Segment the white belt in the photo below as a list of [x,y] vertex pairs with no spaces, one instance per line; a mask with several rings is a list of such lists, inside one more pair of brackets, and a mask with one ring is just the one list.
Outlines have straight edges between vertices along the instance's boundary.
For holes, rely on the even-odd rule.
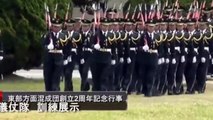
[[209,47],[204,47],[204,50],[209,51]]
[[175,51],[176,50],[180,52],[180,47],[175,47]]
[[198,52],[198,48],[194,48],[194,50],[197,54]]
[[168,48],[168,53],[171,53],[170,48]]
[[111,49],[100,48],[99,51],[106,52],[111,52]]
[[136,48],[135,47],[131,47],[130,50],[131,51],[136,51]]
[[92,49],[90,48],[84,48],[84,51],[88,51],[92,52]]
[[63,51],[61,50],[49,50],[50,53],[63,53]]
[[188,52],[188,48],[185,48],[185,52]]
[[76,48],[72,48],[71,51],[73,52],[77,52],[77,49]]
[[153,50],[151,49],[147,51],[150,53],[158,53],[158,50]]

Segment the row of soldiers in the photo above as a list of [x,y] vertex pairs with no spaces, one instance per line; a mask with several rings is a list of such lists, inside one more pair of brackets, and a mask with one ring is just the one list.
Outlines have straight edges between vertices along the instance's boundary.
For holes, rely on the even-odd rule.
[[[212,40],[212,27],[209,23],[206,18],[200,18],[199,21],[192,19],[181,19],[163,18],[159,20],[149,19],[144,23],[139,19],[129,19],[117,18],[113,19],[101,18],[99,27],[92,26],[95,20],[91,21],[86,19],[77,20],[69,19],[65,21],[57,18],[52,18],[51,20],[52,26],[50,31],[43,36],[44,56],[44,78],[46,91],[60,91],[60,82],[61,76],[64,76],[65,91],[73,91],[72,73],[77,63],[78,65],[81,78],[81,91],[89,91],[91,83],[92,87],[92,91],[127,91],[128,95],[136,91],[136,94],[143,94],[146,96],[153,96],[164,95],[167,91],[169,95],[185,93],[184,92],[183,80],[186,79],[186,94],[194,94],[196,90],[199,93],[204,93],[206,86],[206,77],[210,63],[213,45]],[[88,71],[91,70],[92,76],[92,83],[88,81]]]

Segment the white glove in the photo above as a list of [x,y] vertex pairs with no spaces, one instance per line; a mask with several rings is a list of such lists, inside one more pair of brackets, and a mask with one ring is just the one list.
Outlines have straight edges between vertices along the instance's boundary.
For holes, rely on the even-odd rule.
[[114,65],[115,65],[116,61],[115,60],[111,60],[111,64]]
[[181,63],[184,63],[185,61],[185,56],[181,56]]
[[212,57],[211,62],[213,65],[213,59]]
[[0,61],[3,60],[3,56],[0,56]]
[[162,58],[158,59],[158,65],[162,64],[162,59],[160,59]]
[[169,58],[166,58],[166,62],[168,65],[169,61]]
[[148,51],[149,50],[149,46],[148,45],[144,45],[143,48],[144,51]]
[[119,63],[121,63],[125,62],[124,61],[123,57],[122,59],[121,57],[119,61],[121,62]]
[[196,57],[193,57],[193,59],[192,63],[196,63]]
[[209,59],[211,59],[211,55],[209,55]]
[[67,65],[68,64],[68,60],[64,60],[63,65]]
[[48,44],[47,49],[51,50],[55,48],[54,47],[52,40],[51,39],[49,46]]
[[176,64],[176,59],[174,57],[172,60],[172,64]]
[[161,58],[162,63],[165,63],[165,58]]
[[96,50],[100,49],[100,45],[99,44],[95,44],[94,47]]
[[72,57],[70,56],[67,58],[68,62],[72,62]]
[[201,59],[202,64],[203,63],[207,62],[206,61],[206,60],[203,56]]
[[129,56],[127,59],[127,63],[130,64],[131,62],[131,60]]
[[80,62],[80,64],[84,64],[85,63],[84,59],[81,59]]

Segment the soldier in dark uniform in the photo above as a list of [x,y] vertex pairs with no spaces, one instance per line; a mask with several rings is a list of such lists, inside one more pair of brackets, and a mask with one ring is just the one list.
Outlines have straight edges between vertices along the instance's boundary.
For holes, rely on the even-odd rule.
[[[185,43],[183,38],[184,38],[185,31],[184,30],[184,25],[185,21],[183,19],[179,19],[177,22],[177,29],[175,37],[177,45],[180,47],[180,51],[178,51],[177,52],[177,57],[179,57],[177,62],[178,64],[176,75],[176,83],[175,94],[182,94],[184,92],[183,81],[183,77],[186,64],[186,60],[187,52],[186,43]],[[178,50],[179,48],[178,49],[177,49]]]
[[[107,83],[108,86],[107,87],[109,91],[113,91],[114,89],[115,74],[115,70],[117,62],[117,51],[116,51],[115,51],[115,64],[111,64],[110,68],[108,84]],[[110,18],[108,18],[109,25],[108,28],[108,32],[115,34],[114,38],[112,39],[114,39],[113,44],[115,49],[116,50],[116,39],[116,35],[114,31],[114,27],[116,26],[115,22],[116,24],[116,19]]]
[[59,91],[60,89],[60,78],[62,74],[63,68],[63,54],[62,47],[63,49],[62,42],[62,41],[66,41],[65,36],[61,31],[62,27],[62,23],[63,21],[61,19],[53,18],[51,20],[52,25],[51,27],[51,31],[47,33],[44,38],[43,45],[45,50],[44,53],[45,54],[44,59],[44,69],[43,67],[44,73],[44,77],[45,87],[46,91]]
[[141,40],[139,45],[138,48],[138,56],[141,57],[141,60],[139,68],[140,77],[139,78],[143,80],[144,80],[143,89],[144,95],[148,97],[154,96],[153,95],[153,90],[155,78],[157,68],[158,60],[158,53],[155,39],[155,35],[154,31],[155,23],[153,20],[148,20],[146,23],[147,29],[146,33],[145,31],[143,38],[145,38]]
[[207,20],[204,18],[200,18],[199,21],[199,25],[198,27],[201,35],[200,36],[201,38],[196,39],[199,41],[197,41],[199,45],[199,47],[198,54],[199,52],[198,59],[198,66],[196,75],[196,79],[197,83],[196,85],[198,93],[203,93],[205,92],[206,84],[206,78],[208,70],[209,62],[210,61],[209,54],[210,56],[209,51],[209,46],[212,38],[212,34],[208,29],[207,24]]
[[188,32],[186,33],[185,34],[184,38],[187,43],[188,51],[186,67],[185,71],[185,75],[187,87],[187,89],[185,93],[188,94],[194,94],[195,92],[195,88],[196,76],[197,68],[198,50],[199,44],[197,43],[195,39],[200,36],[200,34],[197,30],[196,32],[195,26],[196,20],[194,19],[189,19],[187,22],[187,28]]
[[178,58],[177,53],[179,53],[180,49],[179,45],[177,48],[176,45],[175,35],[176,31],[176,21],[173,19],[169,19],[169,23],[167,39],[169,45],[169,49],[171,54],[170,57],[170,62],[167,75],[168,85],[168,95],[170,95],[174,94],[175,86],[176,88],[175,84],[176,85],[175,79],[177,68],[177,64],[178,66],[177,62]]
[[[130,54],[132,54],[131,58],[132,57],[134,57],[136,53],[136,44],[132,43],[136,41],[132,39],[132,36],[133,32],[132,27],[133,21],[130,19],[126,19],[125,21],[125,25],[124,29],[125,33],[126,31],[127,37],[126,39],[128,43],[127,47],[128,45],[129,50],[124,51],[124,57],[123,72],[122,86],[122,90],[125,91],[127,91],[129,83],[131,82],[131,74],[132,76],[134,66],[133,65],[135,64],[131,64]],[[129,47],[131,46],[132,48]]]
[[88,91],[90,87],[88,80],[88,73],[90,68],[92,56],[92,50],[91,46],[92,42],[91,41],[92,37],[92,33],[90,29],[91,29],[91,21],[90,21],[86,19],[85,19],[83,20],[82,21],[82,34],[83,50],[83,55],[85,63],[84,62],[83,68],[82,79],[81,86],[81,90],[84,91]]
[[[163,43],[162,45],[163,34],[160,30],[160,26],[162,21],[161,20],[157,20],[156,23],[155,30],[155,34],[157,34],[162,37],[158,37],[158,40],[157,38],[155,39],[157,44],[158,54],[158,64],[156,74],[154,86],[155,90],[154,88],[154,95],[158,96],[159,94],[160,96],[160,91],[162,89],[162,84],[164,83],[161,83],[161,79],[160,79],[163,63],[164,61],[165,63],[165,59],[163,62]],[[161,85],[161,89],[160,88],[160,83]]]
[[106,84],[108,83],[109,79],[109,74],[110,66],[116,62],[115,59],[115,49],[113,43],[114,34],[109,32],[108,31],[108,23],[107,19],[102,18],[100,22],[101,22],[100,27],[96,32],[92,44],[93,51],[92,58],[91,68],[93,79],[93,86],[92,90],[94,91],[98,91],[102,90],[103,91],[107,91],[108,89]]
[[169,59],[170,53],[168,49],[167,34],[167,29],[168,21],[164,18],[162,18],[160,24],[160,33],[163,34],[163,40],[161,44],[162,48],[161,55],[159,55],[159,58],[162,54],[161,61],[161,65],[162,65],[161,69],[160,78],[159,91],[161,95],[165,94],[166,90],[167,90],[167,86],[168,82],[167,79],[167,75],[169,64]]
[[125,55],[129,53],[128,51],[129,51],[128,43],[129,43],[127,39],[127,34],[124,30],[123,27],[124,23],[124,19],[120,18],[116,20],[119,22],[119,23],[117,27],[119,27],[114,30],[116,37],[116,45],[117,55],[117,59],[115,71],[114,75],[115,75],[114,83],[115,85],[115,89],[116,91],[120,91],[122,87],[121,88],[121,84],[123,76],[123,71],[124,59]]
[[[112,75],[110,76],[113,76],[113,81],[112,79],[113,85],[112,84],[113,88],[110,89],[118,91],[120,90],[120,86],[121,72],[120,65],[121,67],[119,59],[123,51],[123,50],[120,49],[119,46],[121,42],[120,41],[121,34],[119,30],[119,22],[123,22],[119,20],[121,19],[118,19],[114,18],[112,24],[113,28],[112,28],[115,35],[114,46],[115,44],[115,56],[116,64],[111,66],[112,70]],[[110,77],[109,79],[111,79]]]
[[70,48],[69,53],[70,55],[66,58],[68,59],[68,63],[65,70],[65,91],[73,91],[72,74],[76,64],[80,65],[79,66],[79,71],[82,79],[82,64],[84,64],[84,60],[82,54],[82,36],[80,32],[80,28],[79,23],[74,20],[70,19],[69,21],[68,19],[66,26],[67,24],[67,35],[70,42],[69,43],[71,47]]
[[[135,90],[136,90],[136,94],[138,95],[142,93],[142,81],[139,81],[138,64],[138,62],[136,62],[137,50],[138,45],[141,39],[142,33],[141,29],[143,28],[140,28],[140,32],[139,29],[137,30],[136,31],[135,24],[133,24],[133,31],[130,36],[129,42],[130,52],[130,56],[131,62],[129,66],[130,67],[126,69],[129,70],[130,78],[129,86],[128,89],[128,93],[130,94]],[[137,20],[136,26],[141,27],[141,23],[142,24],[141,20]]]

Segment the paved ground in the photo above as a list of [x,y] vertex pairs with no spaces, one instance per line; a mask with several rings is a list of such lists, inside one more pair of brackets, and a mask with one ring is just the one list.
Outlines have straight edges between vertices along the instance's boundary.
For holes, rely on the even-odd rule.
[[[13,74],[23,77],[33,79],[43,79],[43,70],[41,69],[33,69],[28,71],[24,70],[19,70],[13,73]],[[78,70],[74,70],[73,75],[74,78],[80,78],[80,75]],[[89,78],[91,78],[91,74],[89,71]]]

